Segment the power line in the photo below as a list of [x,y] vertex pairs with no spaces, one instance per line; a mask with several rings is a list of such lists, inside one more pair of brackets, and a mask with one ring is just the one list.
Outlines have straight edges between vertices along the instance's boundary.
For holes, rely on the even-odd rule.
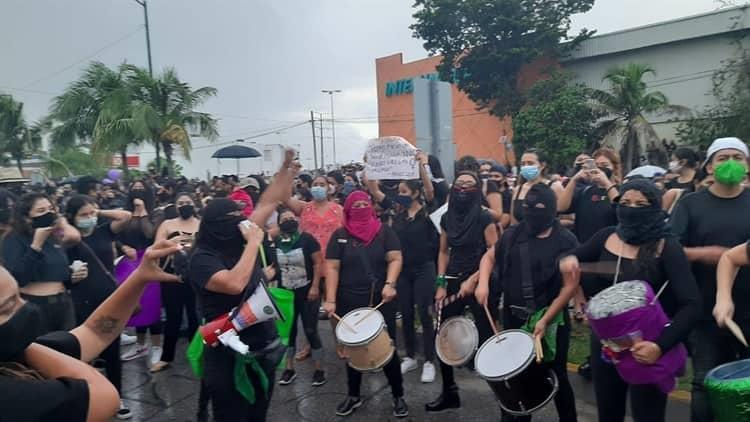
[[75,66],[96,56],[100,53],[129,38],[143,29],[141,24],[137,29],[100,48],[93,53],[62,68],[45,76],[39,78],[21,87],[24,89],[28,88],[40,82],[54,77],[74,67]]
[[[308,120],[292,125],[288,126],[271,130],[242,138],[237,138],[245,141],[255,139],[266,136],[274,134],[283,131],[295,128],[300,126],[309,124],[311,122]],[[219,146],[232,144],[236,142],[236,140],[231,140],[233,141],[220,142],[191,148],[191,150],[197,150]]]

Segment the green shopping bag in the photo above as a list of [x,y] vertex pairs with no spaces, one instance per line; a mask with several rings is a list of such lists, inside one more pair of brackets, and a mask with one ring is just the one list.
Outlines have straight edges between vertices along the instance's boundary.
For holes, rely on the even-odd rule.
[[187,359],[193,372],[199,379],[203,377],[203,358],[205,345],[203,341],[203,338],[200,333],[200,329],[196,331],[187,349],[186,353]]

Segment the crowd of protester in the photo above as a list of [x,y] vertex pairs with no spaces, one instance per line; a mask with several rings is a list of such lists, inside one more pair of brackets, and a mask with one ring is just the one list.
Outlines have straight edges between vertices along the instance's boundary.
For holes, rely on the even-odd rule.
[[[571,318],[583,319],[587,301],[617,280],[643,280],[652,285],[672,322],[656,341],[641,341],[631,351],[638,362],[651,365],[670,350],[687,345],[693,361],[692,421],[711,421],[711,405],[702,382],[708,370],[747,354],[723,327],[733,317],[746,333],[750,328],[750,273],[746,268],[750,235],[747,146],[736,137],[716,140],[706,152],[679,147],[672,154],[668,170],[648,176],[623,174],[620,155],[607,147],[578,155],[565,172],[555,174],[542,150],[523,151],[516,169],[466,155],[456,160],[454,177],[446,178],[436,157],[418,152],[419,177],[409,180],[371,180],[361,168],[343,168],[327,172],[302,170],[290,152],[275,177],[226,175],[206,181],[154,176],[102,182],[88,175],[66,183],[0,189],[0,328],[5,346],[0,347],[0,386],[17,390],[0,398],[0,415],[15,420],[99,420],[113,413],[122,420],[131,417],[131,411],[117,399],[122,383],[122,362],[144,358],[151,372],[165,371],[175,359],[179,335],[191,337],[201,323],[231,311],[262,280],[294,292],[294,315],[289,347],[281,346],[274,325],[260,324],[242,333],[242,340],[257,352],[259,366],[247,371],[256,393],[251,401],[237,391],[232,381],[235,361],[220,349],[207,348],[198,417],[206,421],[209,400],[215,420],[265,420],[275,383],[283,386],[298,382],[295,366],[309,357],[316,371],[308,382],[317,387],[327,383],[322,350],[338,346],[321,342],[319,318],[379,303],[391,338],[398,341],[395,318],[401,317],[405,356],[395,356],[382,370],[392,388],[394,416],[409,415],[402,374],[421,368],[420,382],[433,383],[440,369],[441,394],[424,407],[429,413],[462,407],[453,367],[436,360],[434,321],[439,311],[443,320],[471,309],[481,343],[494,334],[484,308],[505,328],[519,328],[528,322],[531,310],[547,309],[533,327],[535,336],[556,325],[557,356],[547,364],[557,375],[560,389],[554,401],[561,421],[577,421],[574,395],[566,370]],[[628,394],[635,421],[665,420],[667,393],[653,384],[629,385],[602,355],[601,342],[592,331],[590,357],[580,372],[593,380],[600,421],[624,421]],[[347,416],[360,406],[361,372],[347,366],[347,398],[336,407],[336,415]],[[616,263],[616,274],[581,271],[585,263]],[[100,379],[88,364],[105,368],[106,380]],[[528,277],[535,295],[529,299],[522,284]],[[435,307],[452,294],[459,298],[444,307]],[[285,355],[284,370],[277,379],[275,368]],[[729,269],[717,280],[717,266],[720,262]],[[257,252],[262,244],[265,252],[262,265]],[[136,336],[119,333],[128,325]],[[442,215],[437,224],[430,218],[436,211]],[[298,336],[298,319],[305,336]]]

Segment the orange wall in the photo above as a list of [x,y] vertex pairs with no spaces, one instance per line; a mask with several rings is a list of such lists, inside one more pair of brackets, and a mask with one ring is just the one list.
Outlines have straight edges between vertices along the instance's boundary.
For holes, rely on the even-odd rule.
[[[415,142],[415,130],[413,120],[413,95],[409,93],[386,96],[386,83],[411,78],[417,78],[424,74],[434,73],[441,59],[438,55],[404,64],[401,53],[376,59],[376,72],[378,96],[379,136],[400,136],[413,143]],[[457,148],[457,156],[473,155],[479,158],[492,158],[503,164],[509,164],[506,160],[506,147],[499,142],[503,134],[512,140],[512,128],[511,119],[507,117],[501,120],[484,111],[477,111],[476,104],[454,85],[452,91],[453,121],[453,138]],[[508,158],[514,165],[514,158],[511,150]]]

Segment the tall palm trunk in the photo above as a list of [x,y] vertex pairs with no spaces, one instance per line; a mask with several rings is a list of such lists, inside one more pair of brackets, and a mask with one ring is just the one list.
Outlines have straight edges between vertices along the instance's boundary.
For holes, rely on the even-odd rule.
[[173,158],[174,148],[170,141],[163,141],[163,148],[167,163],[167,167],[168,177],[172,177],[174,172],[173,169],[174,167],[173,162]]
[[23,168],[21,160],[21,158],[17,157],[15,159],[17,167],[23,178]]
[[128,178],[129,174],[129,170],[127,160],[127,147],[122,147],[120,150],[121,164],[121,168],[126,179]]
[[161,170],[161,164],[160,147],[160,143],[158,140],[154,141],[154,145],[156,154],[156,161],[157,173],[158,175]]
[[630,124],[627,124],[622,154],[623,160],[623,175],[627,174],[633,169],[636,164],[635,162],[638,144],[639,140],[635,130]]

